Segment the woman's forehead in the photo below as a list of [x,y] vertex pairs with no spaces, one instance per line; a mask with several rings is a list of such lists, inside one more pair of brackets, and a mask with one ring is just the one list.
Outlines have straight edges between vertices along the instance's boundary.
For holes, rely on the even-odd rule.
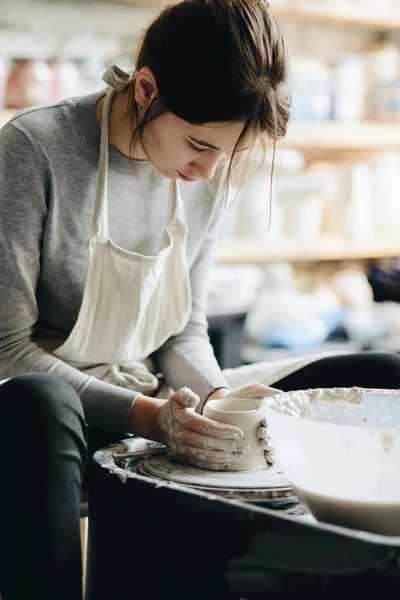
[[[221,150],[226,150],[228,146],[232,151],[245,125],[245,121],[212,122],[199,125],[195,125],[179,119],[180,123],[179,125],[183,133],[193,141],[199,145],[212,147]],[[254,133],[249,132],[246,136],[246,145],[250,145],[254,141],[255,137]]]

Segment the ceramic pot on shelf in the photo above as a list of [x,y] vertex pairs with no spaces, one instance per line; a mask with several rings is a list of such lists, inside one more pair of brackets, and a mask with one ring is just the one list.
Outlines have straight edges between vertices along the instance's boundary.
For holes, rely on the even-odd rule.
[[79,70],[74,62],[70,60],[53,60],[49,64],[53,74],[53,90],[52,92],[53,100],[56,101],[66,98],[80,95],[82,91],[82,79]]
[[18,59],[14,63],[8,78],[5,96],[5,106],[9,108],[21,109],[50,102],[53,100],[53,74],[49,66],[45,61],[35,60]]

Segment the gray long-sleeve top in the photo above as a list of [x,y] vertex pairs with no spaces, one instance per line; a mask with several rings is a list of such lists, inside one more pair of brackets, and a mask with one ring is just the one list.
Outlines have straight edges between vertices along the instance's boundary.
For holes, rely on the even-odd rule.
[[[34,341],[40,338],[66,339],[75,324],[82,300],[88,262],[88,248],[98,170],[100,130],[95,118],[95,105],[103,92],[22,111],[0,131],[0,380],[27,372],[46,372],[67,380],[80,395],[88,424],[112,431],[126,432],[129,412],[138,393],[91,378],[44,350]],[[207,276],[222,214],[221,202],[225,170],[219,169],[212,180],[180,184],[188,227],[187,253],[193,299],[191,317],[184,331],[166,342],[153,356],[167,383],[174,389],[186,385],[199,394],[202,401],[216,388],[227,386],[208,339],[206,318]],[[156,173],[149,162],[129,160],[110,146],[108,183],[109,227],[111,239],[127,250],[148,254],[157,252],[167,221],[169,180]],[[175,284],[171,280],[171,294]]]

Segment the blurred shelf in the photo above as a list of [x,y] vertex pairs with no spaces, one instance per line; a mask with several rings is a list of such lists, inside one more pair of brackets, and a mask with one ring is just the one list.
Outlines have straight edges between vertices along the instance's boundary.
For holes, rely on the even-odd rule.
[[311,348],[302,348],[297,350],[285,348],[281,348],[263,347],[259,345],[248,342],[243,344],[240,355],[243,362],[251,364],[256,362],[271,361],[293,358],[303,357],[309,355],[322,352],[358,352],[364,349],[361,342],[346,340],[329,340],[322,344]]
[[222,264],[261,263],[283,261],[310,261],[355,260],[400,256],[400,236],[391,238],[351,239],[334,236],[326,236],[318,240],[297,240],[293,239],[264,241],[241,238],[220,241],[217,245],[214,255],[214,262]]
[[282,20],[290,20],[315,22],[323,24],[345,26],[366,27],[378,30],[395,30],[400,29],[400,9],[392,7],[387,10],[369,6],[367,0],[361,4],[352,4],[343,0],[339,0],[336,2],[318,2],[314,1],[303,1],[288,1],[274,2],[272,5],[272,11],[275,17]]
[[243,363],[248,364],[257,362],[270,361],[302,357],[322,352],[359,352],[367,350],[382,351],[387,351],[400,353],[400,338],[395,335],[388,338],[377,338],[366,341],[347,340],[336,338],[329,340],[317,347],[296,349],[264,347],[254,343],[246,342],[241,346],[240,356]]
[[[348,123],[333,121],[331,122],[319,122],[293,123],[289,125],[288,133],[282,144],[283,146],[297,148],[301,150],[350,151],[377,151],[391,149],[400,150],[400,125],[391,123],[373,122]],[[4,125],[17,111],[13,109],[0,109],[0,127]]]
[[0,109],[0,128],[8,122],[14,115],[17,111],[16,109]]
[[378,151],[388,149],[400,149],[400,125],[392,123],[372,122],[349,123],[336,121],[324,122],[290,123],[286,137],[282,144],[286,147],[294,147],[300,149],[315,149],[361,151]]

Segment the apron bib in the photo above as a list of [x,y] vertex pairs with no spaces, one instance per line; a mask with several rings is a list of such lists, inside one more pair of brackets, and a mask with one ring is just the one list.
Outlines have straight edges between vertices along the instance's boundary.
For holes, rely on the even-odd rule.
[[190,317],[192,300],[186,252],[187,227],[178,181],[172,179],[170,187],[168,220],[158,253],[153,257],[122,249],[110,239],[108,231],[107,199],[108,143],[109,115],[115,90],[123,90],[127,83],[127,76],[123,77],[119,69],[110,66],[103,79],[110,85],[106,93],[102,114],[99,172],[89,247],[89,261],[82,303],[76,323],[66,341],[52,353],[59,358],[86,373],[111,383],[149,394],[159,388],[159,381],[151,371],[151,361],[142,362],[172,336],[182,332]]

